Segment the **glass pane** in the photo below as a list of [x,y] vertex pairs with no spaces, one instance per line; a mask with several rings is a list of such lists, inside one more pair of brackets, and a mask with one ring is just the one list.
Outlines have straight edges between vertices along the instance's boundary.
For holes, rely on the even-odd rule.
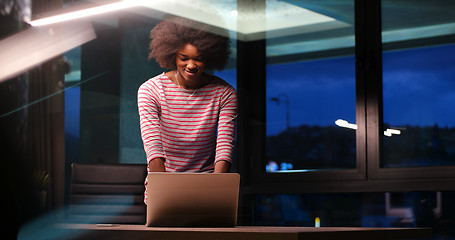
[[65,57],[70,65],[70,70],[65,75],[64,81],[65,81],[65,146],[65,155],[66,175],[70,176],[70,167],[73,162],[79,162],[79,150],[80,128],[80,116],[81,76],[81,48],[77,47],[65,53]]
[[338,227],[427,227],[433,229],[433,239],[453,239],[455,235],[454,229],[455,215],[455,209],[451,204],[455,199],[455,192],[448,191],[446,192],[398,192],[390,193],[386,192],[368,193],[333,193],[311,194],[282,194],[278,195],[266,194],[256,195],[254,199],[254,208],[253,225],[262,226]]
[[[146,158],[140,133],[139,120],[137,109],[137,92],[140,85],[148,79],[168,70],[160,67],[154,60],[147,60],[150,30],[167,14],[182,16],[197,21],[212,24],[216,27],[227,29],[231,35],[235,37],[235,26],[232,26],[232,16],[229,11],[227,15],[221,12],[221,7],[233,1],[228,1],[193,5],[176,1],[168,1],[162,4],[144,4],[115,13],[90,17],[97,38],[79,48],[79,54],[68,53],[68,58],[72,57],[71,76],[77,71],[80,76],[81,82],[67,82],[67,95],[66,108],[71,111],[73,121],[66,123],[66,130],[68,142],[66,158],[73,161],[97,163],[146,163]],[[231,55],[225,70],[210,72],[224,79],[232,86],[236,87],[236,70],[235,39],[231,38]],[[188,14],[200,10],[201,14],[196,16]],[[232,11],[236,10],[236,3],[229,5]],[[72,2],[66,8],[74,7]],[[73,110],[76,106],[80,108]]]
[[383,41],[384,45],[383,62],[383,113],[384,117],[383,158],[382,167],[388,168],[397,167],[440,166],[455,165],[455,112],[452,107],[455,100],[455,71],[451,63],[455,60],[455,42],[450,34],[454,34],[455,17],[452,13],[455,9],[455,1],[383,1]]
[[293,9],[303,18],[300,26],[295,27],[295,31],[283,32],[278,38],[276,30],[267,32],[267,72],[266,93],[267,129],[265,170],[269,172],[287,172],[356,168],[356,133],[352,128],[355,124],[355,85],[353,7],[353,1],[345,1],[335,4],[317,1],[289,1]]
[[[21,221],[28,220],[36,214],[62,206],[68,198],[72,162],[109,164],[128,163],[147,164],[141,137],[137,101],[138,87],[148,79],[170,69],[161,68],[154,60],[147,60],[150,30],[167,14],[181,16],[227,29],[230,35],[236,36],[236,29],[229,20],[226,24],[215,19],[228,20],[235,16],[231,13],[236,9],[235,1],[214,1],[202,0],[197,2],[163,1],[159,5],[154,1],[124,1],[118,2],[67,0],[63,1],[41,1],[32,3],[35,9],[49,12],[34,12],[33,16],[38,17],[71,12],[95,7],[108,11],[104,14],[88,16],[79,12],[70,16],[84,17],[75,20],[37,26],[38,22],[30,22],[31,10],[30,1],[2,1],[0,8],[1,21],[0,42],[3,51],[2,68],[0,79],[0,144],[3,158],[15,161],[5,161],[3,169],[11,175],[7,188],[15,191],[6,192],[16,204],[26,207],[13,215]],[[236,40],[232,38],[231,53],[224,71],[207,71],[236,86]],[[110,11],[127,4],[138,5],[120,10]],[[44,202],[41,194],[34,193],[47,190],[48,194]],[[20,9],[27,4],[27,9]]]

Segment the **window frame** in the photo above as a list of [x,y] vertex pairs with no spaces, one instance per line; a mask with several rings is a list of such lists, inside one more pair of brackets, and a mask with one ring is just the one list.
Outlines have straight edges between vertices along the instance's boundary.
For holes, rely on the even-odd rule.
[[[265,173],[265,107],[266,103],[265,90],[265,68],[267,60],[265,54],[265,39],[260,43],[260,47],[256,46],[253,55],[250,48],[256,44],[238,41],[238,62],[239,110],[239,143],[238,159],[241,163],[238,171],[247,178],[243,180],[243,188],[246,193],[309,193],[332,192],[435,191],[455,190],[455,166],[431,167],[381,168],[383,111],[382,100],[382,59],[383,47],[387,49],[398,48],[408,42],[382,44],[381,0],[366,1],[360,0],[354,0],[355,26],[356,117],[356,121],[358,128],[356,134],[356,169],[327,170],[293,173]],[[256,61],[240,61],[243,57],[255,55]],[[434,38],[435,41],[448,41],[455,39],[455,35],[448,38]],[[428,39],[413,41],[414,44],[428,44]],[[250,78],[252,72],[261,72],[260,77]],[[246,91],[241,87],[246,85],[255,85]],[[258,53],[264,61],[257,61]],[[257,114],[251,113],[254,108]]]

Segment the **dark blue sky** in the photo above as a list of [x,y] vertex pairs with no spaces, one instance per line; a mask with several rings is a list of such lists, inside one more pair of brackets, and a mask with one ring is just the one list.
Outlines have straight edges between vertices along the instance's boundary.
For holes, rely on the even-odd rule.
[[397,126],[408,124],[412,125],[427,126],[431,126],[437,123],[441,127],[446,126],[451,127],[455,127],[455,69],[454,65],[455,61],[455,45],[451,45],[439,46],[390,52],[383,54],[384,104],[384,121]]
[[[455,66],[455,45],[447,45],[431,47],[387,52],[383,54],[384,104],[384,122],[396,126],[411,125],[432,126],[436,123],[440,126],[455,127],[455,121]],[[286,129],[286,106],[269,100],[272,97],[276,97],[283,93],[288,95],[290,103],[291,126],[298,126],[303,124],[324,126],[333,125],[338,118],[347,120],[351,123],[355,123],[355,79],[354,56],[320,60],[272,65],[267,65],[267,135],[274,135]],[[235,86],[235,71],[226,71],[216,74]]]
[[303,124],[324,126],[333,125],[336,120],[340,118],[353,122],[355,121],[355,80],[354,57],[339,58],[315,61],[290,63],[289,64],[269,65],[267,68],[267,91],[267,134],[275,134],[285,129],[285,105],[270,101],[270,97],[275,97],[282,93],[288,94],[290,105],[291,126],[298,126]]

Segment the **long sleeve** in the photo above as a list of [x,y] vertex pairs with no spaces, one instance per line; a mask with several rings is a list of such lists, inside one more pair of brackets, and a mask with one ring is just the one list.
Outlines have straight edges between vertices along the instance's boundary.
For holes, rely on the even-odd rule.
[[235,91],[232,87],[228,87],[223,93],[221,99],[221,105],[218,122],[216,151],[215,162],[222,160],[225,161],[232,162],[232,155],[234,147],[235,137],[235,131],[237,112],[237,96]]
[[147,158],[147,164],[153,159],[159,157],[165,159],[165,155],[163,149],[160,126],[160,95],[159,90],[160,88],[156,86],[157,82],[153,81],[148,81],[141,85],[138,91],[138,109],[140,120],[140,126],[142,139]]

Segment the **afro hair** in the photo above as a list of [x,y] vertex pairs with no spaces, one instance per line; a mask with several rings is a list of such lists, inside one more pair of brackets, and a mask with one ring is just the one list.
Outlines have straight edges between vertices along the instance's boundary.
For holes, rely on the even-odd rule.
[[167,16],[153,28],[150,34],[149,53],[148,60],[154,58],[161,67],[168,69],[175,69],[177,52],[186,44],[191,44],[197,48],[202,58],[208,69],[222,70],[225,66],[228,60],[230,53],[230,42],[227,31],[185,18],[173,16]]

